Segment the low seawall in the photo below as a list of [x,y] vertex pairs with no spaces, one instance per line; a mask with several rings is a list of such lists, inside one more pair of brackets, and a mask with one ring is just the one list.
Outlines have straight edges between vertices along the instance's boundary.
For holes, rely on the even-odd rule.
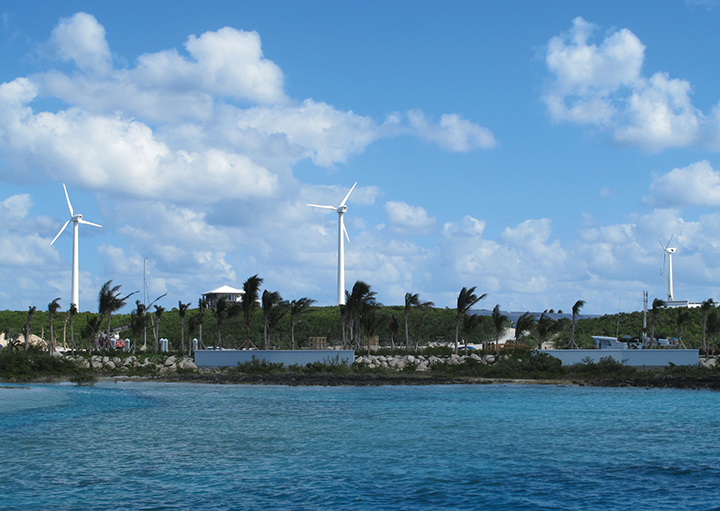
[[349,350],[195,350],[195,364],[199,367],[235,367],[239,363],[251,362],[253,356],[260,360],[264,360],[269,363],[281,363],[287,366],[295,364],[304,365],[317,362],[326,363],[340,363],[345,362],[349,365],[354,364],[354,350]]
[[641,350],[625,349],[573,349],[571,350],[540,350],[541,353],[545,353],[561,360],[563,365],[570,365],[583,362],[587,358],[596,363],[602,358],[610,357],[617,361],[633,367],[665,367],[671,363],[675,365],[690,365],[695,366],[699,364],[699,350],[695,349],[645,349]]

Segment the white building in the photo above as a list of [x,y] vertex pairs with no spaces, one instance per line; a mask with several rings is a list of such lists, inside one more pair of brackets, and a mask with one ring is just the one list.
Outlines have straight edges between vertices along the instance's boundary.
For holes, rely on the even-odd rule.
[[214,308],[219,299],[224,296],[229,305],[237,303],[238,304],[242,302],[242,296],[244,295],[244,291],[240,289],[236,289],[226,285],[214,290],[201,294],[203,298],[207,303],[208,308]]

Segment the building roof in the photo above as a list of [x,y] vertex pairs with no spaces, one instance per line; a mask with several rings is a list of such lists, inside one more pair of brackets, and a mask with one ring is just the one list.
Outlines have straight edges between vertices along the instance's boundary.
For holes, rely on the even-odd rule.
[[244,294],[243,290],[230,287],[230,286],[225,285],[213,290],[208,292],[202,293],[202,295],[221,294]]

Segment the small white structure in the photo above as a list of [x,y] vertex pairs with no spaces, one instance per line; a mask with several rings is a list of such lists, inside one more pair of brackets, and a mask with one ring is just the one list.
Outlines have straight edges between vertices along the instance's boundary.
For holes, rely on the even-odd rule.
[[230,286],[225,285],[214,290],[202,294],[203,299],[207,302],[208,308],[213,308],[221,297],[225,297],[227,304],[240,303],[244,294],[243,290],[230,287]]

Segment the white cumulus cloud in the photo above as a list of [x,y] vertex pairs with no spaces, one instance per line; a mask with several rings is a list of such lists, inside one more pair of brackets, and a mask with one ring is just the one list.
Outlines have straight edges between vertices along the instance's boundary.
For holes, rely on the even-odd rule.
[[596,26],[578,17],[569,33],[553,37],[548,44],[545,62],[553,78],[543,99],[553,120],[589,125],[608,130],[618,144],[634,146],[653,152],[672,147],[686,147],[696,145],[717,149],[720,145],[720,131],[717,114],[709,119],[693,106],[690,97],[693,88],[687,80],[672,78],[666,73],[659,71],[648,77],[642,75],[645,47],[629,29],[616,30],[606,36],[600,44],[591,43],[590,39],[597,30]]
[[384,207],[385,212],[390,222],[397,231],[404,232],[429,233],[435,225],[435,218],[429,217],[427,211],[423,208],[419,206],[411,206],[404,202],[388,201]]
[[443,114],[438,125],[431,124],[427,119],[424,113],[418,110],[410,110],[407,115],[413,130],[423,139],[434,142],[446,149],[458,152],[465,152],[476,149],[492,149],[497,143],[493,134],[490,130],[469,121],[456,114]]
[[715,170],[708,161],[703,160],[682,168],[676,168],[667,173],[654,178],[649,193],[643,200],[651,206],[662,208],[671,208],[689,206],[716,207],[720,206],[720,171]]

